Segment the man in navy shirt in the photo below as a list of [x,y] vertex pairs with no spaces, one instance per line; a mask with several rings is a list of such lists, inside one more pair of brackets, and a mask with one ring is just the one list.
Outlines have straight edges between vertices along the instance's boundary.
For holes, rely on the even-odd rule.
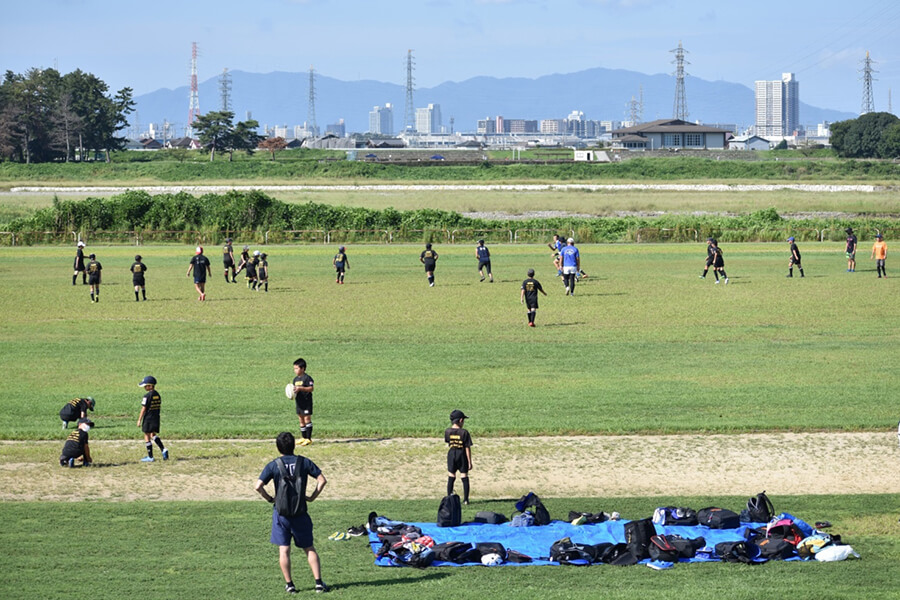
[[580,255],[579,250],[575,247],[573,238],[568,238],[567,245],[561,250],[561,262],[563,274],[563,279],[566,290],[566,295],[574,295],[576,276],[580,268]]
[[[299,494],[301,498],[301,509],[298,515],[291,517],[282,517],[273,506],[270,542],[279,547],[279,562],[286,583],[285,590],[292,594],[297,593],[291,575],[291,540],[306,553],[307,559],[314,578],[316,592],[327,592],[329,588],[322,579],[320,560],[313,543],[313,524],[307,510],[306,503],[314,501],[323,490],[327,482],[319,467],[308,458],[294,455],[295,443],[294,436],[289,432],[281,432],[276,439],[276,445],[281,457],[268,463],[262,472],[254,488],[265,500],[274,504],[276,498],[269,494],[264,487],[273,479],[276,493],[282,483],[281,467],[283,466],[288,474],[297,478]],[[306,495],[307,477],[315,477],[316,487],[312,494]]]
[[478,260],[478,269],[481,283],[485,280],[485,270],[491,284],[494,280],[492,273],[491,266],[490,253],[489,249],[485,246],[485,241],[482,239],[478,241],[475,255]]

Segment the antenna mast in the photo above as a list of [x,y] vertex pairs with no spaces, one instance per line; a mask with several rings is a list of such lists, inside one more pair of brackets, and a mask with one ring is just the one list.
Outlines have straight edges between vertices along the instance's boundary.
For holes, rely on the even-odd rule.
[[219,80],[219,87],[221,102],[221,111],[231,111],[231,100],[232,80],[231,75],[228,70],[228,68],[224,68]]
[[193,133],[192,124],[200,115],[198,87],[197,62],[198,54],[198,47],[196,42],[192,42],[191,74],[190,83],[191,88],[190,93],[190,101],[188,122],[185,133],[187,137],[192,137]]
[[675,74],[676,78],[676,87],[673,118],[686,121],[688,117],[688,113],[685,89],[685,77],[684,64],[691,64],[684,59],[684,55],[687,51],[683,49],[681,41],[679,41],[678,48],[670,51],[675,54],[675,60],[671,62],[677,65]]
[[407,56],[406,100],[404,122],[404,131],[408,132],[415,131],[415,113],[413,97],[414,82],[413,71],[414,64],[412,50],[410,49]]
[[872,75],[875,71],[871,68],[874,62],[870,58],[869,53],[867,50],[866,57],[863,62],[862,76],[863,84],[863,95],[860,115],[875,112],[874,98],[872,85],[873,79]]
[[316,123],[315,104],[316,95],[315,90],[315,72],[313,66],[310,64],[309,73],[309,96],[308,100],[307,127],[312,136],[318,136],[318,128]]

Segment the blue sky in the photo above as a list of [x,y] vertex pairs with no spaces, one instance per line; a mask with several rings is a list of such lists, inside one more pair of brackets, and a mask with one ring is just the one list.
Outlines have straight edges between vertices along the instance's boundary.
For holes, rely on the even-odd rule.
[[191,42],[200,45],[199,80],[219,75],[223,68],[256,72],[287,71],[304,72],[312,65],[319,74],[344,80],[368,79],[404,84],[407,49],[413,50],[417,88],[482,76],[534,78],[546,74],[575,72],[595,67],[633,70],[649,74],[674,72],[671,50],[681,41],[688,52],[688,74],[708,80],[726,80],[752,86],[755,79],[780,79],[781,72],[796,72],[804,103],[858,113],[862,96],[859,68],[867,50],[876,62],[875,109],[887,110],[889,87],[893,92],[894,113],[900,112],[900,22],[900,3],[895,0],[757,0],[753,2],[722,0],[300,0],[213,1],[203,0],[4,0],[0,21],[0,69],[21,72],[31,67],[54,67],[66,72],[79,68],[93,73],[117,89],[129,85],[137,94],[189,84]]

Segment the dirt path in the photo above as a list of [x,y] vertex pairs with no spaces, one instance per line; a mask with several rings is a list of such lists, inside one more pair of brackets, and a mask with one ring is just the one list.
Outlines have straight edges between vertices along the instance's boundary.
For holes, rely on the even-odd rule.
[[[516,497],[531,489],[547,497],[593,497],[710,495],[749,495],[765,489],[775,495],[810,494],[900,493],[900,453],[896,433],[835,433],[712,435],[557,437],[475,439],[472,493],[478,499]],[[91,499],[126,501],[137,499],[164,500],[255,499],[252,487],[264,464],[275,456],[274,442],[259,440],[169,440],[173,460],[148,464],[138,462],[143,455],[142,442],[92,441],[96,468],[67,470],[55,465],[61,444],[54,442],[0,442],[0,501],[38,499],[72,501]],[[441,495],[446,483],[444,446],[434,439],[320,440],[303,451],[322,467],[330,483],[325,494],[330,499],[400,498],[432,498]]]

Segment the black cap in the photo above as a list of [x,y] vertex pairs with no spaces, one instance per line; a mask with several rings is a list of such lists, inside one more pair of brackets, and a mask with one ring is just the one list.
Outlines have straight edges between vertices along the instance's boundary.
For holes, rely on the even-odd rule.
[[848,234],[852,234],[853,232],[853,231],[852,227],[849,227],[845,229],[845,232]]
[[485,243],[484,239],[479,239],[478,242],[479,244],[483,245]]
[[528,269],[527,271],[527,275],[530,277],[534,276],[535,272],[534,269]]
[[91,253],[90,255],[89,253],[89,258],[92,259],[93,259],[97,256],[93,253]]
[[450,414],[450,419],[452,423],[459,420],[468,418],[462,411],[458,410],[453,410]]

